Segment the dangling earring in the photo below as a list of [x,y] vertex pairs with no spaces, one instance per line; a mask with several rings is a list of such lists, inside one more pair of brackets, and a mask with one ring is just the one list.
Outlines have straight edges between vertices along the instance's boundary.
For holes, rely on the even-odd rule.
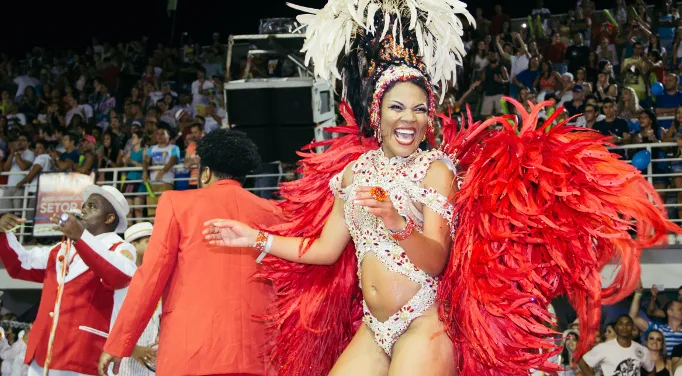
[[378,144],[380,144],[382,143],[382,139],[381,132],[380,128],[376,128],[378,129],[375,129],[375,136],[377,140]]
[[423,142],[426,141],[427,135],[426,137],[426,133],[425,132],[421,141]]

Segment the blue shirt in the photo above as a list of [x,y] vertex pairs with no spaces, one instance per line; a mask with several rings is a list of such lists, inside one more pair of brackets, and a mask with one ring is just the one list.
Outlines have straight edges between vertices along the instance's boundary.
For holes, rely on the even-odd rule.
[[540,74],[540,70],[539,69],[534,71],[527,69],[517,74],[516,79],[522,84],[526,87],[531,88],[535,80],[539,75]]
[[78,164],[81,155],[78,149],[74,149],[71,153],[66,152],[62,153],[59,157],[59,160],[64,161],[68,159],[68,160],[72,160],[75,164]]
[[[666,92],[656,97],[656,107],[668,109],[677,107],[682,106],[682,92],[678,91],[676,93],[671,95]],[[659,120],[658,122],[660,127],[667,129],[672,125],[672,120]]]

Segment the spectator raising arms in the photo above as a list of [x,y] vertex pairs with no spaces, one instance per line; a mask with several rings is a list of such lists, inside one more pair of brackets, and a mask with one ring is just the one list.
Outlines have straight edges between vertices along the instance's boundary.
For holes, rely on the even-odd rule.
[[499,64],[499,54],[495,51],[490,51],[488,57],[489,64],[485,69],[482,76],[483,88],[483,100],[481,108],[481,115],[489,115],[498,114],[502,113],[500,100],[501,100],[505,90],[504,84],[508,82],[509,77],[506,68]]
[[665,339],[666,349],[666,354],[671,355],[674,347],[678,345],[682,344],[682,302],[676,301],[671,301],[666,304],[663,309],[667,319],[665,324],[660,324],[651,322],[639,316],[639,312],[641,297],[643,293],[643,289],[640,281],[634,295],[629,312],[629,316],[633,319],[636,326],[643,332],[647,332],[651,330],[659,330],[663,335]]
[[561,41],[560,35],[558,31],[554,31],[551,35],[551,41],[550,45],[546,47],[545,51],[544,58],[552,64],[554,70],[560,74],[567,73],[567,68],[566,51],[568,47],[565,43]]

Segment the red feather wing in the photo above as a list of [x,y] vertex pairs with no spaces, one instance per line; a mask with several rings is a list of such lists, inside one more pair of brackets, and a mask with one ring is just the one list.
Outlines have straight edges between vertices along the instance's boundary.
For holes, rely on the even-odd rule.
[[[267,327],[273,338],[269,356],[281,375],[327,375],[335,362],[350,341],[362,320],[362,295],[358,286],[357,267],[354,246],[351,241],[337,262],[329,266],[317,266],[294,263],[273,257],[265,257],[263,270],[258,276],[272,281],[276,296],[273,309],[266,318]],[[331,178],[344,170],[347,165],[369,150],[377,148],[376,141],[361,138],[351,110],[347,103],[341,103],[341,112],[348,125],[328,128],[329,132],[340,133],[341,137],[308,145],[300,154],[302,158],[297,171],[304,175],[301,179],[282,184],[280,192],[285,201],[280,204],[287,218],[287,222],[268,231],[283,236],[304,237],[307,241],[300,247],[303,254],[312,240],[320,236],[323,227],[332,209],[335,199],[329,188]],[[312,149],[319,146],[328,147],[324,153],[315,153]]]
[[[606,149],[604,137],[592,131],[566,127],[565,123],[546,131],[548,124],[538,124],[538,115],[544,104],[536,106],[527,114],[518,102],[508,99],[521,113],[521,128],[507,117],[492,119],[504,127],[480,144],[466,146],[486,124],[470,126],[457,134],[446,134],[446,143],[451,151],[468,149],[469,163],[464,182],[456,196],[456,212],[459,218],[449,262],[439,288],[439,314],[456,346],[461,375],[524,375],[531,369],[557,370],[546,360],[559,350],[549,338],[553,333],[545,324],[552,319],[547,309],[552,298],[565,293],[577,312],[580,323],[581,341],[577,352],[581,355],[587,350],[599,325],[600,305],[620,300],[632,292],[639,278],[639,258],[642,248],[658,244],[666,239],[669,232],[682,230],[666,219],[661,200],[654,189],[634,167],[619,159]],[[600,271],[612,259],[620,263],[619,273],[612,285],[602,290]]]

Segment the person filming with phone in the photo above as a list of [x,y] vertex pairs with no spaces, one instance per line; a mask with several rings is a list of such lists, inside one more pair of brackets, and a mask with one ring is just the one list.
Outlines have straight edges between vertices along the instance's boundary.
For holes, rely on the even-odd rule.
[[[663,284],[654,284],[651,289],[650,292],[652,296],[647,307],[647,311],[646,312],[647,316],[654,318],[665,319],[666,317],[665,313],[662,309],[658,307],[657,302],[658,294],[664,291],[665,288]],[[680,286],[677,291],[677,301],[682,303],[682,286]]]
[[[629,315],[633,319],[635,326],[645,333],[655,329],[662,333],[664,337],[666,346],[666,353],[670,358],[673,348],[676,346],[682,344],[682,301],[670,301],[664,305],[662,311],[666,322],[662,324],[648,321],[639,315],[639,310],[641,298],[643,294],[643,290],[641,282],[640,282],[635,292],[631,305]],[[656,294],[662,286],[654,286],[656,289]],[[655,294],[652,298],[654,301],[656,296]],[[654,293],[652,288],[652,295]]]

